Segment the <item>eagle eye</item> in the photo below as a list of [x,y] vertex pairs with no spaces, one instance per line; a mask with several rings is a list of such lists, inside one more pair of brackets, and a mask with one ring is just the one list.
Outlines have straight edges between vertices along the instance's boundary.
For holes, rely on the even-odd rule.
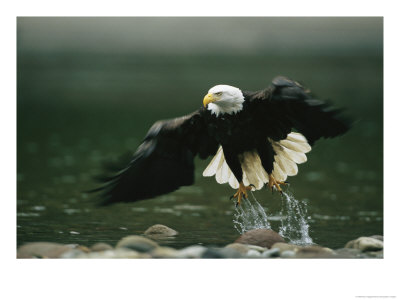
[[222,95],[222,92],[219,92],[215,93],[215,95],[220,96]]

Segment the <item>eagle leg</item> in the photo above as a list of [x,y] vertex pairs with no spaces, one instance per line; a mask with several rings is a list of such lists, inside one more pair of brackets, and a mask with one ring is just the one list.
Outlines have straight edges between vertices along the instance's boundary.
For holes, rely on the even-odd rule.
[[274,190],[274,186],[282,195],[282,190],[280,186],[281,185],[286,185],[287,183],[285,182],[276,180],[272,175],[273,174],[268,174],[269,177],[268,186],[271,190],[272,191]]
[[232,196],[231,195],[231,199],[236,198],[237,198],[236,207],[241,204],[241,202],[242,198],[246,199],[248,198],[248,194],[247,192],[251,190],[254,187],[256,187],[252,184],[248,185],[250,186],[245,186],[242,181],[241,183],[240,181],[239,188],[236,193]]

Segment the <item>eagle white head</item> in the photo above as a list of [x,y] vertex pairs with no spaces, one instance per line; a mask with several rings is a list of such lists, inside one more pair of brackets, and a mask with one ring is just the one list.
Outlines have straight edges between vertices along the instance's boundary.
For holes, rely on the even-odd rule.
[[227,85],[218,85],[213,87],[209,90],[207,95],[203,98],[203,105],[214,114],[217,116],[220,114],[233,114],[238,112],[242,110],[243,106],[244,98],[243,94],[241,90],[235,87]]

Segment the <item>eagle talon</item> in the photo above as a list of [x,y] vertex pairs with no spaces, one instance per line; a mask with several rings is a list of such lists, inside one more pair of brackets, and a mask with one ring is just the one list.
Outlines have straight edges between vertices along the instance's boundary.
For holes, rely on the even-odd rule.
[[241,204],[241,200],[243,199],[247,200],[248,199],[248,195],[247,192],[252,189],[253,186],[255,189],[255,186],[251,184],[249,186],[245,186],[242,181],[241,183],[240,181],[239,188],[236,193],[232,196],[231,195],[231,199],[233,198],[237,198],[236,207]]
[[279,181],[275,179],[272,175],[272,174],[267,175],[269,176],[268,186],[271,190],[273,194],[274,188],[282,194],[283,192],[280,186],[281,185],[287,185],[288,183],[283,181]]

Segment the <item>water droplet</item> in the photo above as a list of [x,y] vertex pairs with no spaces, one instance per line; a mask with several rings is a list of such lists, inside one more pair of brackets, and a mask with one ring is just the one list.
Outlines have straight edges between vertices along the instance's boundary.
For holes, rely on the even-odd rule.
[[268,218],[266,212],[262,206],[258,202],[255,197],[251,192],[253,200],[251,201],[248,199],[242,199],[241,205],[237,206],[235,212],[233,223],[236,230],[241,234],[249,230],[254,229],[265,228],[270,229],[271,227],[268,221]]
[[292,193],[287,192],[283,192],[281,198],[282,200],[281,215],[286,214],[288,218],[284,219],[282,217],[279,233],[282,236],[290,240],[290,242],[294,244],[305,245],[313,244],[312,239],[309,234],[309,225],[307,221],[311,218],[307,215],[307,207],[306,203],[299,201],[294,197]]

